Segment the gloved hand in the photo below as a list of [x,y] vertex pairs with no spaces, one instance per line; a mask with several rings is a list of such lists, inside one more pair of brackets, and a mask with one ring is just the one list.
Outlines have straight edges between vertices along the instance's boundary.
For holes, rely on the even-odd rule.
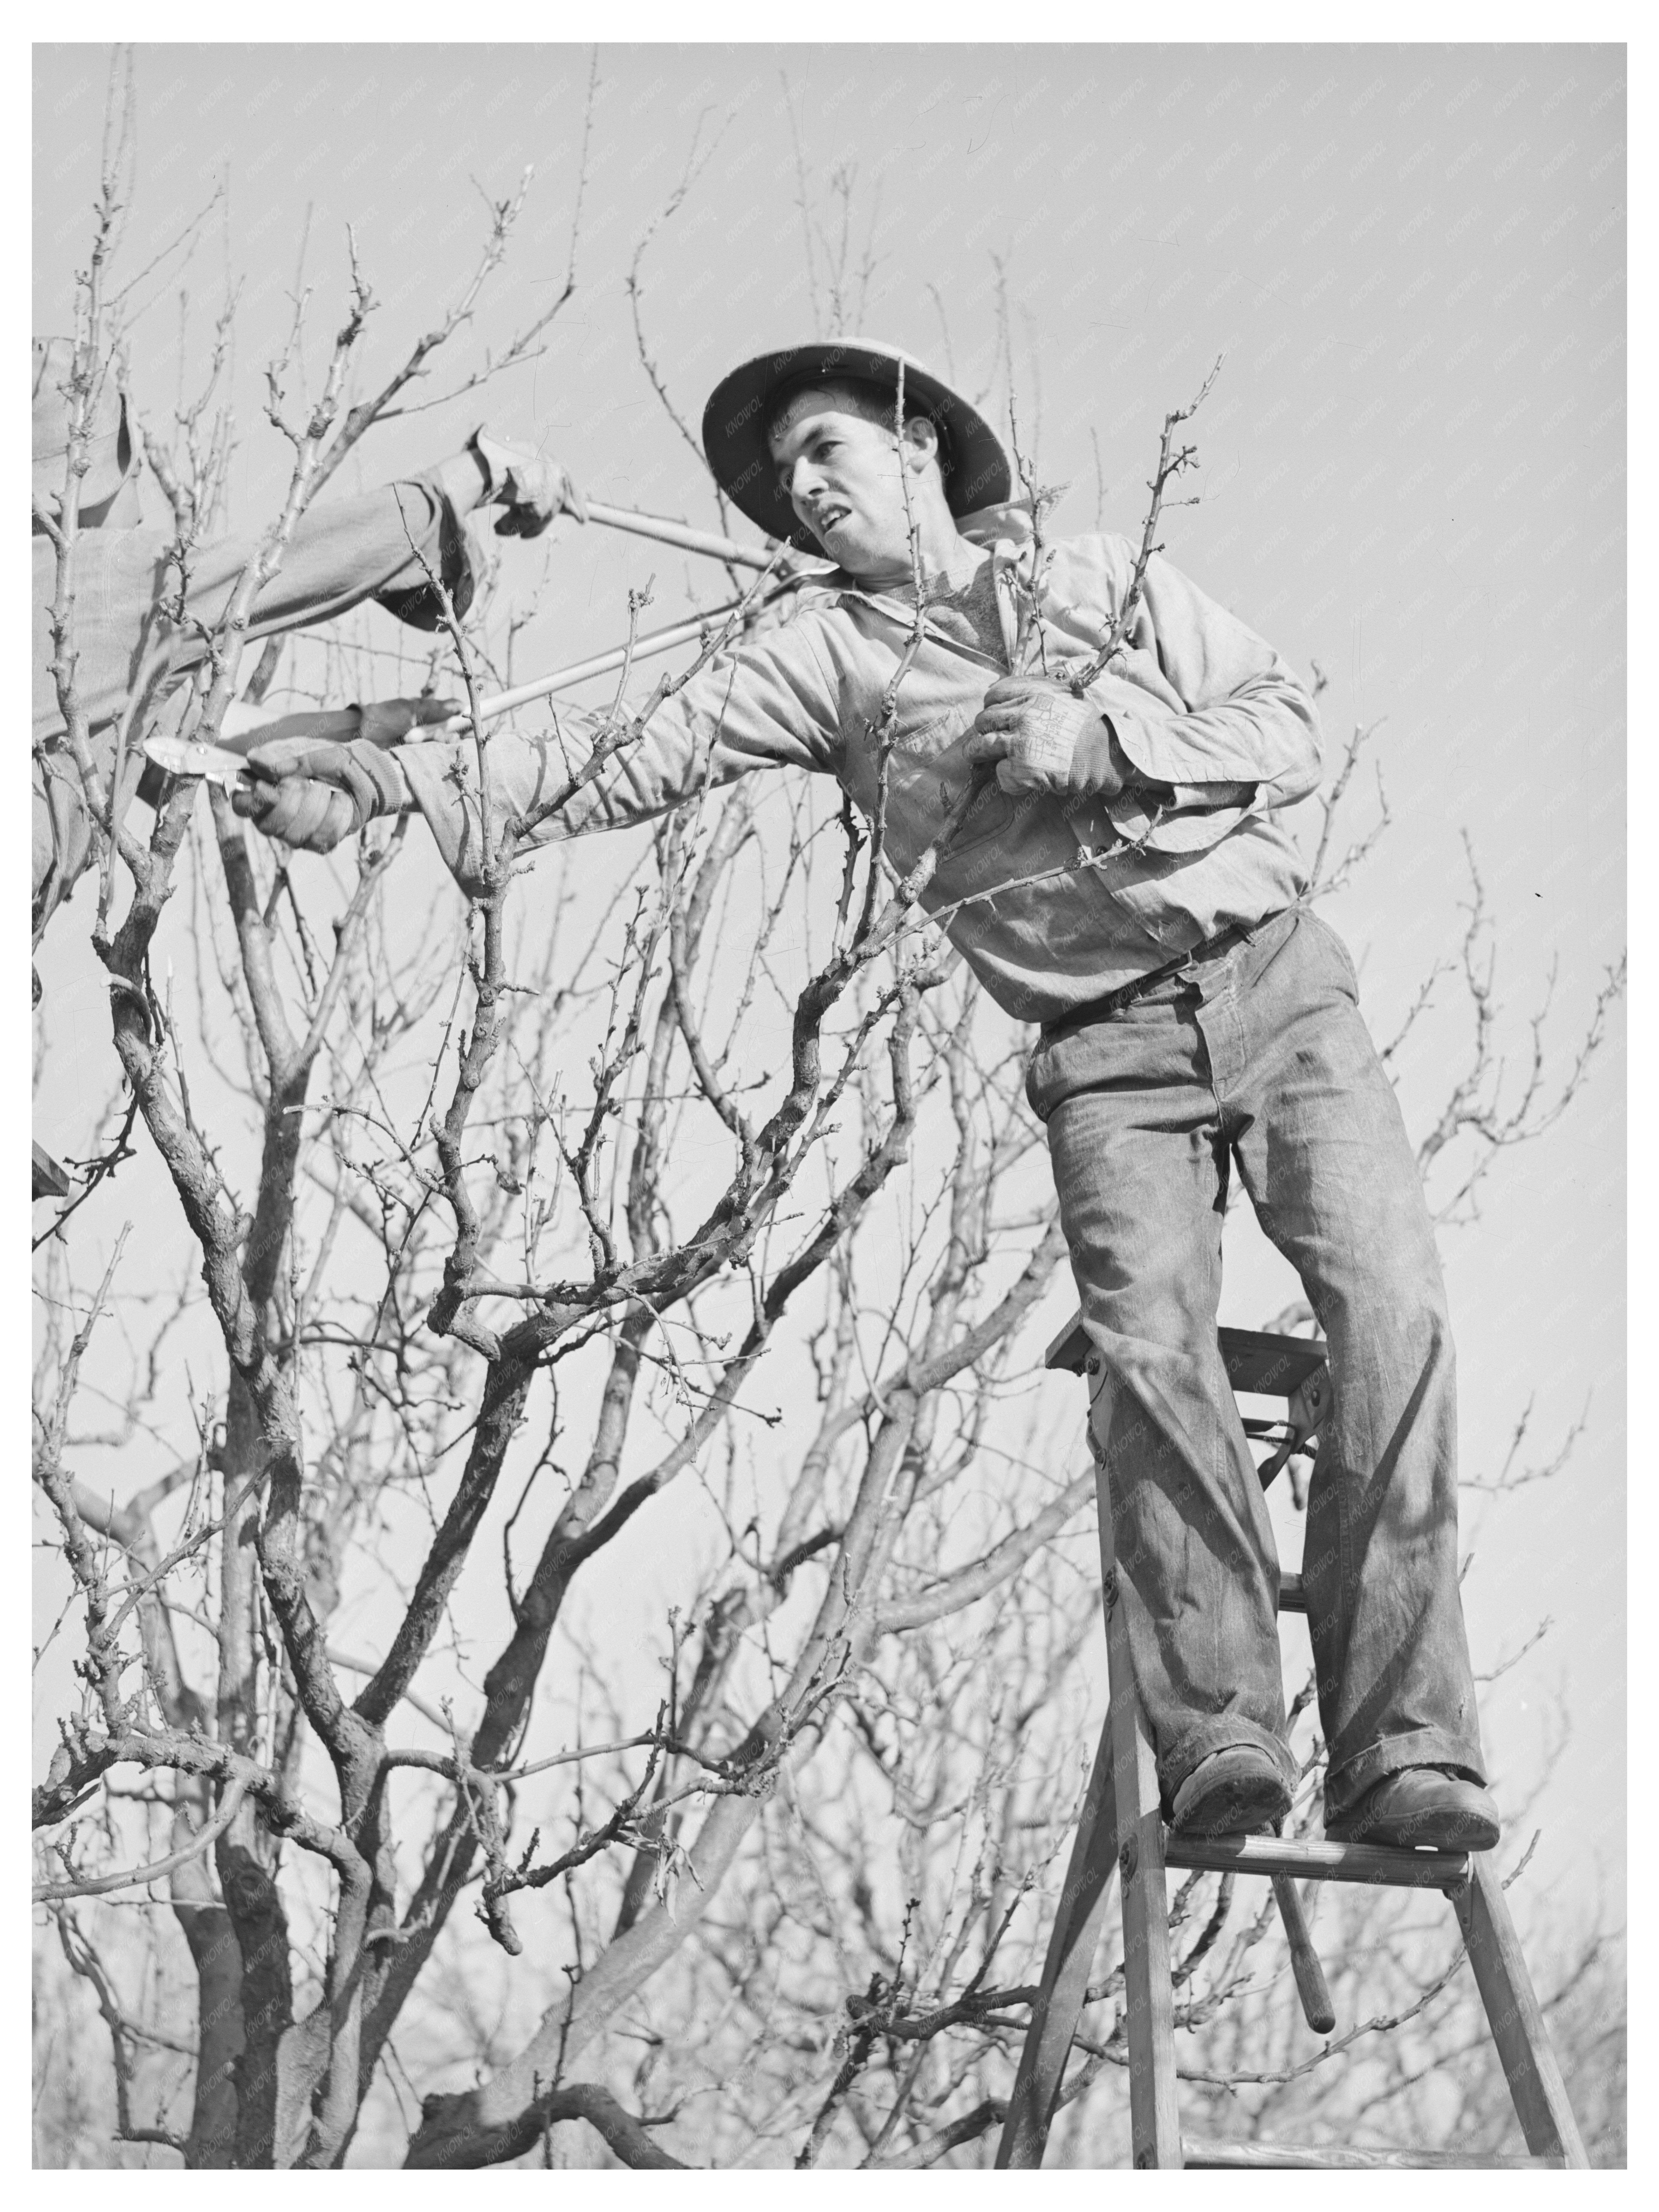
[[503,504],[507,511],[495,526],[495,535],[533,538],[542,533],[559,513],[569,512],[582,524],[587,520],[586,505],[563,467],[528,448],[494,438],[482,425],[468,443],[487,479],[484,504]]
[[1131,770],[1115,742],[1109,723],[1091,699],[1076,697],[1065,684],[1035,674],[1002,677],[988,692],[968,741],[967,757],[976,767],[995,763],[998,784],[1010,793],[1032,791],[1114,799],[1122,791]]
[[394,753],[362,738],[341,744],[295,738],[273,740],[248,754],[246,767],[253,781],[238,787],[233,794],[233,808],[267,836],[292,848],[325,853],[377,817],[398,813],[411,804],[411,793]]

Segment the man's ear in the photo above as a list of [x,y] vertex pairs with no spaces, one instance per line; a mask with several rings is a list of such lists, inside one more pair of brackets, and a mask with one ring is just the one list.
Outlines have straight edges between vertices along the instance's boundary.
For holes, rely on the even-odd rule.
[[931,419],[921,414],[908,417],[903,427],[903,451],[907,464],[915,469],[921,469],[930,459],[937,459],[940,452],[937,430]]

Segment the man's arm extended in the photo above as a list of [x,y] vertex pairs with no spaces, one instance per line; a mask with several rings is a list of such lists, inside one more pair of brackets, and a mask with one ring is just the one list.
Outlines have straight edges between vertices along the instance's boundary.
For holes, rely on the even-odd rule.
[[[487,738],[493,845],[510,824],[518,831],[518,849],[653,817],[693,796],[752,769],[791,765],[834,773],[841,760],[838,700],[812,641],[812,619],[781,623],[754,643],[719,653],[678,692],[659,702],[636,727],[621,715],[622,741],[611,751],[611,718],[603,710],[580,710],[552,717],[550,727],[533,736],[501,728]],[[476,745],[469,738],[409,744],[371,760],[372,748],[352,745],[306,752],[270,746],[249,756],[249,769],[263,783],[237,795],[237,809],[280,841],[324,851],[377,815],[417,806],[462,889],[477,891],[484,849]],[[603,757],[598,769],[585,774],[597,749]]]
[[[467,449],[411,477],[352,498],[325,501],[299,518],[279,571],[257,598],[246,635],[249,640],[339,616],[372,595],[400,619],[431,630],[441,612],[428,566],[463,612],[472,597],[473,575],[461,518],[483,505],[503,508],[495,534],[536,535],[563,507],[581,515],[581,502],[558,465],[480,434]],[[94,758],[106,777],[113,769],[112,725],[125,707],[146,650],[161,634],[161,603],[179,584],[167,533],[147,529],[88,529],[75,547],[76,687],[88,720]],[[64,725],[52,670],[55,552],[44,533],[33,538],[33,928],[36,941],[86,866],[92,844],[88,800],[64,741]],[[191,553],[185,605],[190,624],[172,638],[169,667],[175,678],[203,659],[204,637],[221,619],[238,577],[259,549],[256,536],[209,540]]]
[[[255,600],[246,639],[328,622],[373,596],[400,619],[428,631],[436,628],[441,611],[427,571],[437,574],[461,613],[471,602],[474,580],[461,518],[484,503],[506,505],[498,535],[510,525],[524,535],[562,504],[580,513],[580,501],[556,464],[536,463],[530,499],[507,465],[515,452],[479,434],[477,446],[409,477],[362,495],[322,501],[297,521],[279,569]],[[93,729],[119,715],[146,640],[155,636],[161,604],[179,586],[179,570],[167,559],[173,538],[160,530],[86,532],[76,545],[77,688]],[[244,568],[260,550],[257,534],[205,541],[189,555],[185,609],[190,624],[174,640],[171,665],[175,674],[191,668],[205,653],[202,632],[214,629]],[[35,738],[48,742],[63,729],[51,668],[50,612],[55,554],[44,535],[33,541],[33,724]]]

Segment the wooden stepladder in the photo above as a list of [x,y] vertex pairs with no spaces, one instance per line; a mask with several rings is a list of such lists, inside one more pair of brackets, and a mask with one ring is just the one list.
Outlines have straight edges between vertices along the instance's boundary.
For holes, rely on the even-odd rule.
[[[1133,2162],[1137,2168],[1500,2166],[1588,2166],[1589,2162],[1490,1855],[1242,1836],[1190,1838],[1167,1830],[1161,1816],[1153,1748],[1134,1689],[1117,1585],[1111,1510],[1103,1470],[1100,1471],[1099,1517],[1110,1698],[995,2163],[1000,2169],[1039,2167],[1103,1926],[1115,1872],[1120,1875]],[[1295,1884],[1330,1880],[1441,1890],[1455,1910],[1528,2147],[1527,2157],[1496,2159],[1384,2149],[1196,2141],[1182,2135],[1177,2106],[1173,2000],[1165,1877],[1167,1869],[1230,1870],[1270,1879],[1281,1914],[1304,2014],[1315,2033],[1328,2033],[1335,2020]],[[1245,1419],[1246,1432],[1279,1444],[1259,1470],[1265,1486],[1296,1449],[1312,1442],[1331,1400],[1324,1346],[1316,1340],[1221,1329],[1223,1362],[1234,1390],[1286,1400],[1284,1424]],[[1047,1365],[1086,1375],[1099,1371],[1079,1316],[1049,1346]],[[1281,1577],[1280,1612],[1306,1611],[1301,1577]]]

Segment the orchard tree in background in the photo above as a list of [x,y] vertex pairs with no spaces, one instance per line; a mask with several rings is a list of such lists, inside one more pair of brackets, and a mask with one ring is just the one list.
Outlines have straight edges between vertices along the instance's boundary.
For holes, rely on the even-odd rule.
[[[66,1215],[124,1170],[185,1225],[192,1267],[165,1300],[123,1231],[88,1273],[77,1221],[40,1237],[33,1473],[64,1609],[40,1629],[40,1658],[72,1648],[75,1677],[36,1801],[37,2163],[263,2167],[341,2164],[988,2165],[1030,2011],[1101,1703],[1093,1476],[1069,1390],[1032,1387],[1069,1287],[1042,1139],[1022,1099],[1026,1036],[985,998],[919,905],[929,861],[897,878],[883,841],[814,780],[750,778],[633,834],[520,860],[512,829],[485,857],[477,896],[434,905],[401,821],[324,865],[250,836],[220,790],[169,779],[154,813],[116,819],[74,686],[75,479],[100,386],[122,359],[112,260],[133,179],[118,98],[64,398],[70,457],[58,553],[59,704],[99,830],[93,946],[110,980],[109,1140]],[[1182,2072],[1220,2133],[1280,2128],[1498,2147],[1511,2120],[1453,1927],[1419,1926],[1408,1895],[1334,1903],[1322,1939],[1346,2032],[1316,2048],[1300,2023],[1269,1891],[1196,1874],[1172,1898]],[[505,261],[525,193],[490,207],[475,276],[405,352],[377,356],[372,273],[355,263],[338,331],[322,347],[299,312],[267,412],[293,453],[287,495],[211,640],[187,726],[210,741],[233,696],[374,696],[374,659],[337,639],[266,647],[248,684],[240,640],[297,520],[349,451],[454,356],[456,391],[531,357],[576,284],[580,184],[563,291],[493,362],[466,354],[473,305]],[[1583,1084],[1621,975],[1610,976],[1564,1070],[1534,1023],[1530,1075],[1505,1091],[1489,924],[1472,853],[1461,975],[1473,1039],[1419,1156],[1441,1217],[1461,1222],[1500,1152],[1547,1127]],[[1539,1966],[1580,2116],[1603,2160],[1622,2156],[1622,1983],[1617,1937],[1592,1913]],[[1084,2015],[1051,2161],[1095,2165],[1118,2155],[1126,2103],[1121,1967],[1108,1945]],[[218,381],[145,439],[187,566],[238,434]],[[512,682],[520,617],[498,579],[435,641],[428,678],[465,690],[480,778],[489,773],[483,688]],[[802,159],[799,194],[817,311],[827,330],[856,324],[874,245],[855,252],[852,172],[816,187]],[[1340,888],[1387,826],[1340,827],[1366,731],[1348,743],[1312,829],[1317,890]],[[788,605],[781,558],[709,629],[694,665]],[[1299,1832],[1316,1823],[1322,1761],[1309,1681],[1296,1695]],[[653,696],[624,668],[593,764],[634,743]],[[626,275],[643,373],[683,428],[653,353],[643,268],[652,227]],[[647,1545],[674,1596],[642,1648],[629,1598]],[[1558,1473],[1573,1442],[1532,1465],[1522,1423],[1510,1465],[1470,1486],[1497,1491]],[[1166,422],[1141,557],[1182,466],[1181,409]],[[1384,1058],[1411,1051],[1438,977],[1429,977]],[[1016,399],[1006,304],[992,373]],[[82,1472],[94,1448],[131,1470],[113,1486]],[[688,1540],[690,1490],[721,1544]],[[121,741],[141,748],[155,710],[141,701]],[[313,402],[285,399],[309,356]]]

